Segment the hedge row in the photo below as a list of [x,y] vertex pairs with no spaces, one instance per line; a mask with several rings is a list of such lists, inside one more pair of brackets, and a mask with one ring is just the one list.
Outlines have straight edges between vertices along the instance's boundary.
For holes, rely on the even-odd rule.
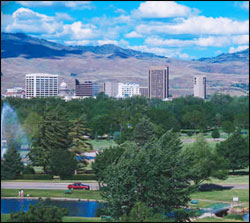
[[[30,180],[49,180],[53,179],[53,177],[52,175],[40,174],[23,174],[23,175],[18,177],[17,179]],[[79,175],[74,175],[70,177],[65,177],[61,179],[65,180],[80,180],[78,181],[87,180],[97,180],[96,176],[93,174],[83,174]]]

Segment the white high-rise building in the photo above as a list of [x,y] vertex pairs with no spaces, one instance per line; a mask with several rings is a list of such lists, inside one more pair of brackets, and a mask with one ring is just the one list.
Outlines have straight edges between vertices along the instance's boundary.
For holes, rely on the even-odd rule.
[[197,75],[193,77],[194,91],[194,96],[197,97],[201,98],[206,99],[206,77],[202,75]]
[[25,85],[26,93],[26,98],[39,97],[43,97],[58,96],[58,75],[43,73],[34,73],[32,74],[27,74],[26,77]]
[[139,84],[129,83],[118,83],[118,93],[117,97],[121,97],[122,98],[127,97],[131,97],[135,95],[140,95],[139,88],[140,87]]
[[118,91],[118,85],[117,83],[108,81],[108,82],[103,83],[103,92],[110,97],[115,97],[117,95]]

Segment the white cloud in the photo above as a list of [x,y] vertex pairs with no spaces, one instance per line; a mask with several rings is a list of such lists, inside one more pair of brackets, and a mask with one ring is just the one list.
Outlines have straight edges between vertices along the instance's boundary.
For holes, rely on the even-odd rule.
[[199,16],[193,16],[195,17],[190,17],[186,19],[182,18],[175,19],[176,23],[172,23],[172,24],[156,22],[147,24],[143,24],[136,26],[135,31],[141,34],[159,33],[182,34],[214,34],[218,35],[237,34],[245,34],[249,33],[249,20],[243,21],[243,22],[222,17],[215,18],[211,17]]
[[11,15],[5,14],[1,11],[1,32],[6,31],[6,27],[14,21]]
[[94,7],[92,6],[90,1],[65,1],[64,3],[66,7],[72,8],[75,9],[91,9]]
[[30,7],[35,7],[44,6],[46,7],[51,6],[55,3],[52,1],[16,1],[16,3],[23,5],[21,6]]
[[229,52],[229,53],[233,53],[244,50],[249,48],[249,45],[242,45],[244,46],[239,46],[235,48],[234,47],[230,47]]
[[179,4],[173,1],[148,1],[140,4],[139,8],[133,11],[132,10],[132,15],[136,17],[156,18],[163,18],[185,16],[183,17],[188,16],[192,14],[192,9],[184,5]]
[[190,55],[189,55],[185,53],[180,53],[176,55],[180,57],[178,58],[186,59],[190,59],[191,58]]
[[193,46],[210,47],[208,46],[216,47],[220,47],[227,46],[233,44],[245,44],[249,43],[249,35],[238,35],[234,36],[212,36],[195,38],[190,40],[170,39],[165,39],[154,37],[150,37],[144,40],[147,45],[154,46],[163,46],[176,47]]
[[118,45],[118,41],[114,40],[98,40],[97,43],[98,45],[111,44]]
[[97,27],[91,24],[81,24],[83,23],[79,21],[71,24],[67,24],[63,26],[63,31],[57,33],[57,37],[67,37],[70,39],[80,40],[87,39],[95,38],[97,36],[97,32],[93,32],[96,28]]
[[41,33],[49,33],[51,34],[56,32],[62,24],[61,22],[57,22],[54,17],[53,17],[38,13],[26,8],[19,8],[12,14],[12,18],[13,22],[7,25],[5,29],[6,32],[20,32]]
[[140,45],[136,46],[129,46],[128,48],[139,51],[144,52],[152,53],[157,55],[169,57],[173,57],[180,53],[180,50],[176,50],[168,49],[160,47],[149,47],[146,45]]
[[23,5],[21,6],[30,7],[49,7],[53,6],[58,7],[65,7],[73,9],[92,9],[93,7],[90,1],[16,1],[16,3]]
[[56,19],[61,20],[66,20],[70,21],[74,20],[71,16],[66,13],[56,13],[56,17],[55,15]]
[[63,42],[67,45],[89,45],[90,43],[90,41],[88,40],[81,40],[77,41],[65,41]]
[[131,32],[124,35],[126,36],[124,37],[129,38],[137,38],[142,37],[142,35],[137,33],[134,31]]
[[245,10],[249,10],[249,1],[245,1],[241,2],[235,2],[235,5]]
[[115,10],[115,13],[124,14],[126,14],[126,11],[120,8],[119,8]]
[[247,35],[240,35],[232,36],[232,43],[235,44],[239,45],[244,44],[248,44],[249,42],[249,34]]

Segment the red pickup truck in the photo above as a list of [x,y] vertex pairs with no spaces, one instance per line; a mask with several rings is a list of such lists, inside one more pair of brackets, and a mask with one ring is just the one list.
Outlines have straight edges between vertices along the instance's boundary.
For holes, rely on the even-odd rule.
[[68,189],[84,189],[89,190],[90,189],[89,185],[87,185],[80,183],[76,183],[68,185]]

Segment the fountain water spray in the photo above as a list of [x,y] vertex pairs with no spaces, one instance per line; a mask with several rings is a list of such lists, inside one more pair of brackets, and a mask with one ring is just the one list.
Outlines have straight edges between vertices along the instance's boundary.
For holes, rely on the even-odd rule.
[[3,159],[3,156],[6,152],[8,148],[8,143],[11,141],[16,143],[20,145],[20,146],[25,145],[29,145],[29,141],[25,132],[21,126],[17,116],[16,112],[8,103],[4,103],[3,106],[1,114],[1,159]]

